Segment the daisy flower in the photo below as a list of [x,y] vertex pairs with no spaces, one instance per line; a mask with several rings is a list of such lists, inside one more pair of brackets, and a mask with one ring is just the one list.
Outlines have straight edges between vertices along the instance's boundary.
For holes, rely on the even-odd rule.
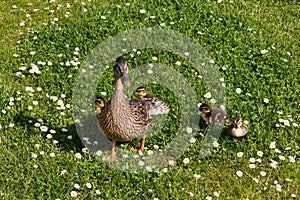
[[89,189],[93,188],[92,187],[92,184],[90,183],[86,183],[86,187]]
[[189,158],[184,158],[183,163],[185,164],[189,164],[190,161]]
[[237,94],[241,94],[242,90],[241,88],[236,88],[236,92]]
[[81,159],[82,157],[83,156],[79,153],[76,153],[75,156],[77,159]]
[[236,175],[239,177],[243,176],[243,172],[239,170],[237,172],[236,170]]
[[242,152],[238,152],[237,155],[237,157],[241,158],[242,156],[243,158],[244,153]]
[[71,191],[70,194],[71,198],[72,196],[73,198],[78,196],[78,193],[75,191]]
[[275,149],[276,147],[276,142],[271,142],[269,147],[272,149]]

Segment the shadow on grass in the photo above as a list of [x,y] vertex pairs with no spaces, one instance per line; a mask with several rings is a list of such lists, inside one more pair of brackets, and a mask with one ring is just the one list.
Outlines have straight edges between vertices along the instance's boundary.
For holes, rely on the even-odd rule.
[[[48,140],[46,136],[49,134],[53,135],[52,136],[52,140],[58,140],[57,147],[65,151],[73,151],[80,152],[84,146],[80,138],[77,133],[75,124],[71,124],[69,125],[64,127],[60,127],[52,128],[50,128],[56,132],[54,133],[50,134],[49,130],[46,132],[41,132],[45,140]],[[39,119],[33,116],[25,115],[21,112],[15,116],[14,119],[16,125],[19,126],[23,127],[30,132],[36,132],[36,131],[38,127],[34,124],[37,123],[43,124],[43,122]]]

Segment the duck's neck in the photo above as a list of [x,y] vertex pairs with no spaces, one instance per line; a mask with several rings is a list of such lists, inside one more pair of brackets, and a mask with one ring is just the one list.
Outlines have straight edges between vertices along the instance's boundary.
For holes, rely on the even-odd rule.
[[116,85],[115,90],[119,92],[120,93],[124,93],[124,87],[120,78],[116,80]]
[[119,100],[122,99],[122,100],[124,99],[125,101],[124,91],[124,87],[120,78],[118,79],[116,79],[116,85],[114,93],[115,98]]

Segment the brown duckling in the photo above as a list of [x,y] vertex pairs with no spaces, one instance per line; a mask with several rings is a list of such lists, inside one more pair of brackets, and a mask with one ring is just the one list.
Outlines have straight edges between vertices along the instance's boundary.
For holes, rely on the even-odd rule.
[[209,123],[212,123],[213,125],[222,126],[227,122],[230,122],[230,118],[228,114],[224,111],[218,108],[211,108],[210,104],[202,103],[199,109],[202,114],[202,119]]
[[96,97],[95,102],[96,108],[96,112],[98,116],[100,113],[101,113],[105,106],[105,102],[104,98],[99,96],[100,97]]
[[228,132],[230,136],[239,138],[242,142],[245,141],[245,136],[247,135],[248,131],[248,127],[245,125],[240,117],[236,117],[233,121],[229,128],[228,127]]

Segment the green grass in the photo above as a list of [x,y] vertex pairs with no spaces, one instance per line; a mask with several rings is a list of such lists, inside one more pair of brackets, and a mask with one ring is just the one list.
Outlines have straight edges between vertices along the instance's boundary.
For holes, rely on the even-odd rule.
[[[224,1],[220,3],[213,1],[150,1],[146,2],[136,1],[85,1],[85,6],[78,2],[68,1],[71,7],[67,8],[66,1],[58,0],[53,3],[38,1],[19,0],[14,3],[18,8],[12,8],[13,4],[7,1],[0,3],[0,109],[0,199],[71,199],[70,191],[78,191],[78,199],[205,199],[208,195],[215,199],[292,199],[292,193],[298,199],[300,195],[300,151],[299,128],[300,124],[299,107],[295,102],[299,102],[300,90],[299,74],[300,4],[296,1],[283,2],[279,1]],[[82,63],[93,48],[108,38],[124,31],[136,28],[161,26],[178,31],[193,39],[203,46],[216,63],[216,67],[226,84],[227,102],[226,108],[232,118],[238,115],[249,122],[249,133],[246,143],[240,143],[223,135],[218,139],[219,147],[214,149],[210,155],[200,159],[198,156],[206,130],[201,128],[195,136],[196,140],[176,162],[176,166],[166,166],[168,172],[132,173],[119,171],[100,161],[90,154],[81,151],[84,146],[78,138],[72,113],[72,103],[73,85],[80,66],[66,65],[67,61],[74,60],[74,49],[79,46],[79,55],[75,56]],[[131,70],[136,66],[150,62],[163,64],[172,67],[183,75],[196,93],[198,102],[209,101],[203,97],[209,91],[203,80],[193,71],[193,67],[183,58],[170,52],[149,49],[141,50],[141,54],[131,51],[125,54]],[[152,93],[165,101],[171,107],[171,112],[166,118],[166,126],[158,133],[146,139],[147,150],[154,150],[154,144],[162,147],[172,141],[176,135],[181,114],[178,100],[171,91],[154,84],[146,84]],[[99,81],[96,93],[107,92],[106,100],[111,96],[114,86],[113,74],[111,67]],[[48,97],[55,96],[71,107],[64,110],[57,110],[57,103]],[[41,72],[38,76],[30,73],[31,63],[36,64]],[[124,144],[125,150],[139,145],[138,139]],[[36,122],[48,127],[48,133],[42,132],[35,126]],[[250,158],[260,158],[262,162],[255,162],[256,168],[250,169]],[[289,120],[291,126],[283,126],[279,119]],[[276,191],[274,180],[283,187],[281,192]],[[271,159],[278,162],[277,168],[273,169],[270,165]],[[56,131],[51,139],[46,138],[51,129]],[[31,87],[35,90],[31,95],[24,87]],[[276,149],[269,148],[271,142],[276,142]],[[190,164],[183,164],[184,158],[190,158]],[[242,178],[235,175],[238,170],[243,172]],[[236,157],[238,152],[244,152],[243,158]],[[236,88],[242,88],[242,94],[236,94]],[[82,159],[76,159],[75,153],[81,153]],[[91,183],[94,188],[88,189],[85,183]],[[261,159],[257,154],[257,150],[264,153]],[[295,162],[291,162],[289,156],[295,156]],[[260,171],[265,171],[267,176],[260,176]],[[264,49],[269,50],[267,54],[260,53]],[[27,67],[25,71],[20,70],[21,65]],[[12,96],[15,104],[9,106]],[[73,188],[76,183],[80,185],[80,189]],[[201,175],[199,179],[194,178],[194,174]],[[22,72],[22,76],[16,76],[16,72]],[[219,192],[219,197],[214,196],[214,192]],[[140,9],[145,9],[146,13],[140,13]],[[264,103],[265,97],[269,100],[268,104]],[[153,55],[157,57],[157,61],[152,60]],[[26,22],[24,26],[19,25],[22,21]],[[33,105],[33,101],[37,101],[39,105]],[[280,160],[279,156],[284,156],[285,160]],[[181,62],[180,66],[176,65],[177,60]],[[37,87],[41,87],[42,91],[37,91]],[[28,27],[35,31],[28,32]],[[259,179],[258,184],[252,179]],[[58,143],[52,144],[55,139]]]

